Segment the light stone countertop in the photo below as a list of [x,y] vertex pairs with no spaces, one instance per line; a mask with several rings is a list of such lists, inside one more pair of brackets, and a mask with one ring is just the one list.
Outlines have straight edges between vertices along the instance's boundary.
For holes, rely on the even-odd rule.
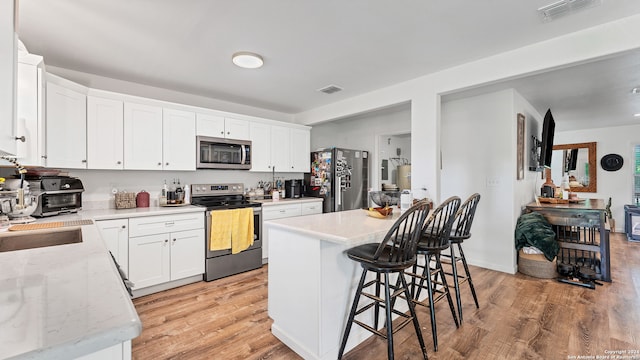
[[[0,359],[71,359],[109,347],[137,337],[141,333],[142,325],[135,309],[104,243],[95,225],[81,226],[83,242],[79,243],[4,252],[0,252]],[[203,207],[185,206],[181,207],[159,207],[128,209],[82,210],[78,213],[42,218],[36,222],[64,221],[83,219],[103,220],[154,215],[167,215],[180,213],[205,211]],[[8,236],[13,232],[1,232],[0,237]],[[56,229],[35,230],[36,231],[56,231]],[[58,229],[70,230],[70,226]]]
[[323,198],[313,197],[303,197],[301,198],[287,198],[281,199],[274,201],[271,199],[257,200],[253,200],[253,201],[261,203],[263,207],[273,206],[278,205],[282,205],[298,203],[323,202]]
[[375,218],[368,216],[365,210],[361,209],[319,214],[265,221],[263,225],[267,230],[271,228],[280,229],[311,236],[320,240],[336,243],[349,246],[355,246],[366,243],[377,242],[386,234],[400,214],[399,209],[394,209],[393,215],[383,219]]

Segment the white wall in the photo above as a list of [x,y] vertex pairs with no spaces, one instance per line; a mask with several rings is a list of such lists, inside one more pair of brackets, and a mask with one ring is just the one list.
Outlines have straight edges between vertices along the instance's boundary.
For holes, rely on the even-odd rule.
[[[640,125],[633,126],[607,127],[594,129],[566,132],[557,132],[554,137],[554,144],[564,144],[590,142],[597,142],[596,168],[597,172],[597,193],[579,193],[580,197],[600,198],[607,201],[610,196],[612,200],[612,214],[616,222],[616,231],[624,232],[624,204],[633,204],[633,176],[634,166],[633,145],[640,144]],[[620,170],[613,172],[603,170],[600,164],[601,159],[604,155],[612,153],[622,155],[624,163]],[[602,119],[604,124],[607,119]]]
[[[441,144],[442,154],[441,191],[440,195],[442,200],[452,196],[459,196],[463,202],[472,194],[478,192],[481,196],[472,231],[472,239],[465,243],[465,253],[470,263],[495,270],[512,273],[516,272],[516,255],[513,233],[521,207],[532,201],[534,197],[533,193],[538,173],[525,171],[525,180],[516,181],[516,174],[517,112],[525,115],[526,122],[537,124],[537,114],[527,102],[512,89],[443,103],[441,111]],[[531,129],[525,132],[525,139],[531,136]],[[525,170],[529,166],[525,162]]]

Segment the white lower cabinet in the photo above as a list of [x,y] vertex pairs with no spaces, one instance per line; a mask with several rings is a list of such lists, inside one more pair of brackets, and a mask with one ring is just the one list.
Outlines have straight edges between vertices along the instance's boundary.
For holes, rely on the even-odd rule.
[[204,273],[205,250],[204,243],[204,214],[200,212],[166,216],[153,216],[129,219],[129,278],[134,284],[133,290],[139,289]]
[[108,249],[113,255],[117,262],[125,273],[128,275],[129,253],[128,219],[116,219],[114,220],[106,220],[96,221],[95,223]]
[[[295,202],[275,205],[271,204],[262,207],[263,221],[300,216],[317,214],[321,214],[323,210],[323,202],[320,198],[318,201]],[[269,245],[268,232],[263,232],[262,251],[262,255],[263,259],[268,259],[268,251]]]

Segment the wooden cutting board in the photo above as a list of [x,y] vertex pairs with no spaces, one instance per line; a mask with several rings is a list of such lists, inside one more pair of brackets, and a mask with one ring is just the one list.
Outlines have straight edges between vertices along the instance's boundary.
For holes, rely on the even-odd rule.
[[19,231],[36,230],[43,229],[64,227],[71,226],[78,226],[94,224],[92,220],[73,220],[71,221],[62,221],[41,223],[19,224],[10,226],[8,230],[11,231]]

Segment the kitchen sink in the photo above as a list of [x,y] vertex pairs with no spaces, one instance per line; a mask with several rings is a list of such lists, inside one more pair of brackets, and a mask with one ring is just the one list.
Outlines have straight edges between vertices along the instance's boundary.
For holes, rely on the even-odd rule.
[[78,227],[70,229],[59,230],[33,231],[9,232],[0,235],[0,252],[4,252],[60,245],[76,243],[82,242],[82,230]]

